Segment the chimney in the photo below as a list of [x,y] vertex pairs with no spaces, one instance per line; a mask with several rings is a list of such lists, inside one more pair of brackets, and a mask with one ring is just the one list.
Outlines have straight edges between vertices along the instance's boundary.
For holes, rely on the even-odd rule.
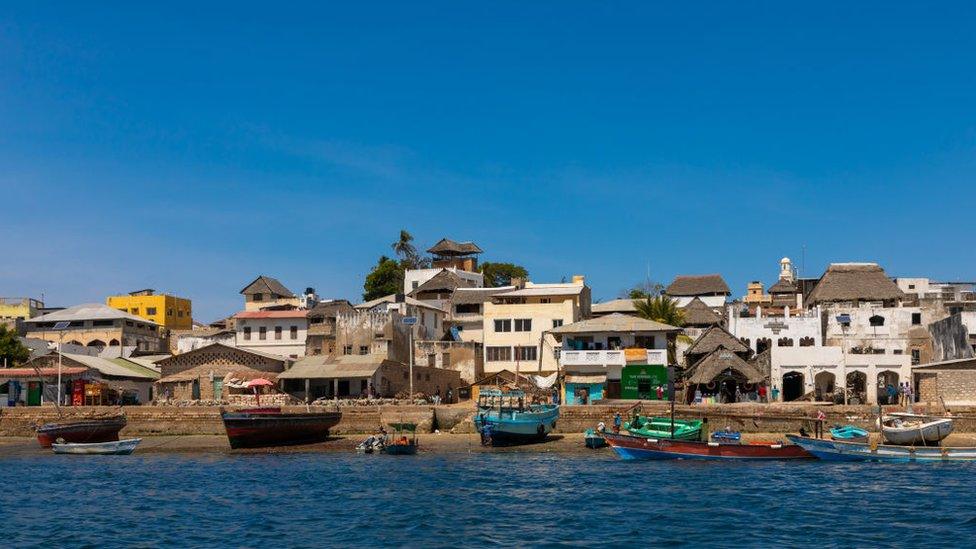
[[525,279],[520,277],[512,277],[510,280],[510,285],[514,286],[517,289],[523,289],[525,286]]
[[585,285],[585,276],[581,275],[573,275],[572,279],[572,283],[575,285]]

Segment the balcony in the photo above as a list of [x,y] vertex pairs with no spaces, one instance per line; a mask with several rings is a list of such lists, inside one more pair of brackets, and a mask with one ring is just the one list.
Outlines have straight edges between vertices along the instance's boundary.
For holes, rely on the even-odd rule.
[[626,358],[624,350],[561,350],[560,366],[606,365],[618,365],[622,366],[626,365]]

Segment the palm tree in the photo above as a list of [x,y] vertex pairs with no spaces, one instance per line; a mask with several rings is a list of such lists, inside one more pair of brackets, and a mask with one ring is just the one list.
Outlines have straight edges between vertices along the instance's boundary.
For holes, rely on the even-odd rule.
[[401,228],[399,235],[399,240],[391,245],[396,255],[403,259],[411,258],[416,256],[416,248],[412,245],[413,237],[407,230]]
[[[684,323],[684,311],[677,306],[677,301],[663,294],[652,298],[634,300],[635,311],[639,317],[677,327],[682,327]],[[668,336],[667,347],[669,364],[677,364],[676,347],[676,339]]]

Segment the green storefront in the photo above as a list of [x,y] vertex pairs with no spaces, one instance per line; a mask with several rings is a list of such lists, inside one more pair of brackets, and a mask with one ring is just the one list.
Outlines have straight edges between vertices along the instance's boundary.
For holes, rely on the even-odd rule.
[[628,365],[623,367],[621,374],[621,398],[635,400],[658,400],[658,387],[662,388],[664,401],[669,398],[667,393],[668,383],[667,367],[662,365]]

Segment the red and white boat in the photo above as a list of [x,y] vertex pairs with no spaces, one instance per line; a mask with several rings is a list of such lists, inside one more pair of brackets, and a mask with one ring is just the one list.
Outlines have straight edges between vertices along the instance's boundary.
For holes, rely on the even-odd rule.
[[607,442],[620,457],[627,460],[671,459],[716,460],[776,460],[809,459],[815,457],[799,446],[789,443],[733,443],[690,441],[684,440],[647,438],[621,434],[604,433]]
[[46,424],[37,428],[37,438],[41,448],[51,448],[53,443],[57,442],[68,443],[97,443],[119,441],[119,432],[126,424],[126,417],[122,415],[113,417],[70,420]]

